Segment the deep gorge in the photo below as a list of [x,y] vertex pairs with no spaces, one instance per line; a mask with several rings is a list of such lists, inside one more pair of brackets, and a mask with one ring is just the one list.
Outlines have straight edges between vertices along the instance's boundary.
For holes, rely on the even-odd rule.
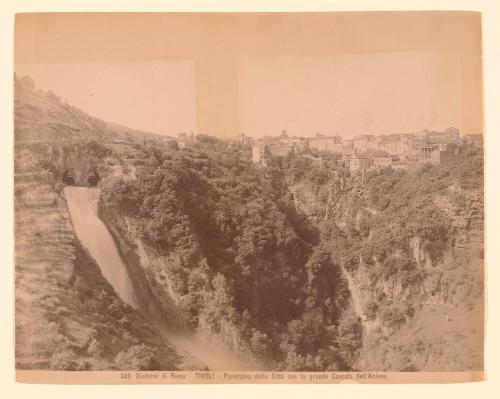
[[[482,150],[464,145],[451,165],[424,165],[413,171],[386,170],[369,174],[363,179],[343,173],[331,159],[319,164],[297,155],[276,159],[264,168],[253,165],[244,157],[245,149],[202,134],[194,146],[187,148],[102,123],[68,106],[58,105],[23,87],[16,87],[16,153],[15,178],[17,246],[16,270],[32,274],[16,274],[16,288],[23,298],[36,304],[31,310],[18,300],[17,330],[18,366],[54,369],[205,369],[213,353],[225,353],[233,369],[308,371],[371,370],[415,371],[481,369],[483,314],[483,253]],[[77,238],[67,207],[61,175],[72,168],[77,185],[84,185],[89,172],[96,169],[101,177],[98,213],[113,238],[137,297],[136,311],[121,300]],[[26,140],[27,131],[37,131],[37,142]],[[38,331],[36,340],[29,340],[27,331]],[[25,323],[36,319],[29,329]]]

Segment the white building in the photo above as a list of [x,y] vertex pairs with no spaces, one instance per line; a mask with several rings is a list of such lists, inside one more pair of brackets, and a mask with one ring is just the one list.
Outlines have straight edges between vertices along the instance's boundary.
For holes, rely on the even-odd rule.
[[257,164],[261,164],[263,157],[263,155],[262,146],[258,145],[253,145],[252,148],[252,162]]

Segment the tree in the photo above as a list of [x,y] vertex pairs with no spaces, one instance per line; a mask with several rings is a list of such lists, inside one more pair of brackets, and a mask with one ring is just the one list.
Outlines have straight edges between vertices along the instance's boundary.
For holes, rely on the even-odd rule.
[[30,77],[26,75],[19,79],[19,81],[21,84],[21,85],[30,90],[34,90],[35,88],[35,84],[34,80]]
[[48,98],[53,101],[57,103],[60,103],[60,97],[56,95],[53,91],[49,90],[46,93],[47,98]]
[[168,149],[176,151],[180,149],[179,148],[177,141],[173,140],[168,140],[166,143],[166,145]]

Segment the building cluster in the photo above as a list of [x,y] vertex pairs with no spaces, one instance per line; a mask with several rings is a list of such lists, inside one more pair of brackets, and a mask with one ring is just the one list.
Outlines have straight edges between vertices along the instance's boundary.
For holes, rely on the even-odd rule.
[[250,139],[244,136],[246,140],[244,143],[250,143],[252,146],[252,159],[255,164],[266,165],[266,158],[271,157],[282,157],[287,156],[290,152],[300,153],[304,152],[309,146],[308,139],[301,137],[289,137],[284,129],[280,136],[267,136],[255,141]]
[[465,142],[478,146],[482,146],[483,134],[467,135],[462,138],[458,129],[451,127],[443,131],[431,131],[426,129],[418,132],[384,135],[360,135],[344,141],[340,136],[326,136],[319,134],[312,138],[294,137],[289,137],[284,130],[280,136],[266,136],[261,139],[251,142],[252,148],[252,159],[254,163],[264,165],[268,156],[285,156],[291,152],[299,154],[312,150],[331,153],[339,156],[337,163],[353,172],[390,167],[407,169],[426,162],[437,164],[447,162],[453,155],[453,148],[449,145]]

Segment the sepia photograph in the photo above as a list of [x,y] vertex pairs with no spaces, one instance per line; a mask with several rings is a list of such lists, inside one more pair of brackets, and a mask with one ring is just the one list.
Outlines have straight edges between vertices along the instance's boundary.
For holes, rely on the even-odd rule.
[[15,16],[13,113],[14,123],[15,365],[17,381],[41,383],[166,384],[193,383],[335,383],[467,382],[484,380],[485,277],[484,262],[484,158],[482,14],[468,11],[388,11],[384,12],[148,13],[19,13]]

